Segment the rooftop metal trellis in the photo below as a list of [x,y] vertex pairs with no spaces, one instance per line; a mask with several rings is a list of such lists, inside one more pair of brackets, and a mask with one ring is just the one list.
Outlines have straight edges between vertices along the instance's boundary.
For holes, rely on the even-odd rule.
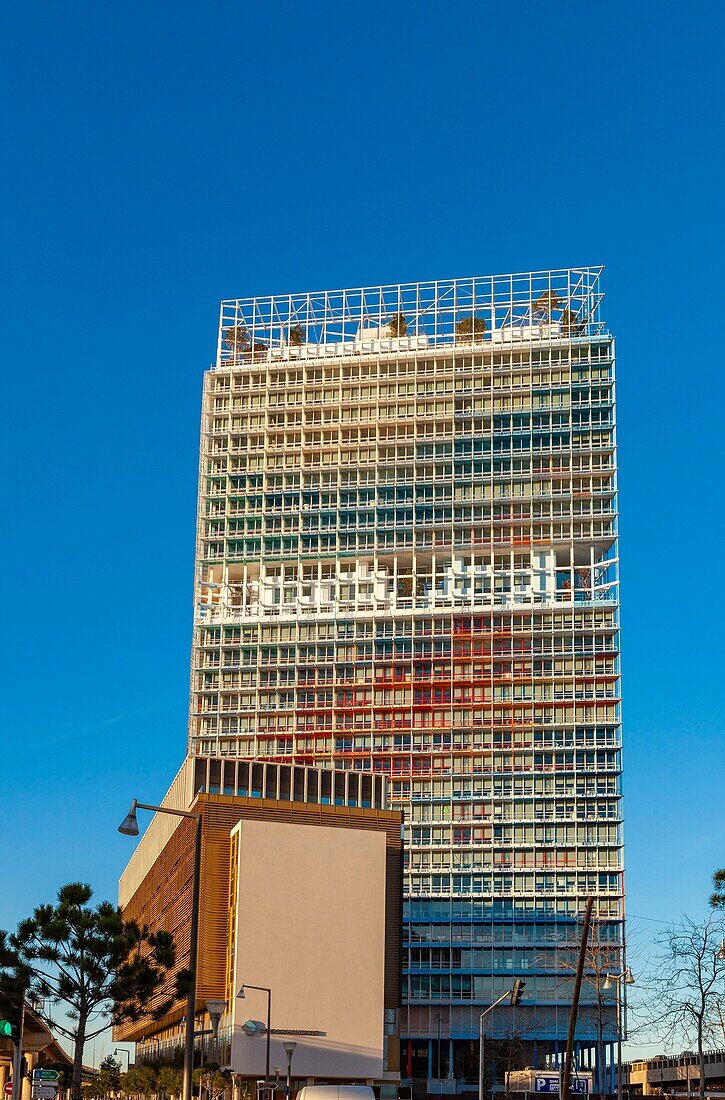
[[592,337],[606,331],[599,312],[603,295],[598,286],[603,268],[599,266],[315,292],[226,300],[221,303],[217,367],[229,361],[265,361],[270,358],[290,359],[389,350],[417,350],[444,344],[505,343],[521,339],[558,339],[575,336]]

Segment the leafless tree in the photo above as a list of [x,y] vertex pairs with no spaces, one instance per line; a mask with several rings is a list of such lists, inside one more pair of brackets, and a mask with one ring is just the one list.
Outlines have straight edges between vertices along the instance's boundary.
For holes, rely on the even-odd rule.
[[[616,1011],[618,1002],[617,985],[621,978],[623,951],[621,943],[617,940],[610,940],[605,937],[597,924],[592,924],[586,949],[583,979],[584,987],[589,987],[590,997],[583,996],[578,1018],[591,1021],[596,1033],[596,1092],[601,1096],[605,1091],[605,1041],[608,1023]],[[576,969],[576,951],[579,941],[571,941],[566,955],[555,954],[552,964],[555,969],[570,972],[572,982]],[[615,1029],[619,1028],[619,1021],[615,1018]]]
[[725,931],[725,918],[712,911],[705,920],[699,923],[684,915],[678,926],[667,929],[656,937],[656,964],[651,986],[652,1025],[669,1048],[696,1045],[699,1068],[699,1100],[705,1097],[705,1048],[720,1040],[725,1003],[725,953],[722,948]]
[[505,1006],[498,1010],[497,1020],[491,1022],[492,1036],[485,1036],[485,1055],[484,1066],[486,1079],[485,1093],[490,1093],[494,1084],[504,1083],[506,1096],[510,1095],[509,1076],[514,1071],[526,1068],[530,1045],[540,1023],[530,1008],[521,1008]]

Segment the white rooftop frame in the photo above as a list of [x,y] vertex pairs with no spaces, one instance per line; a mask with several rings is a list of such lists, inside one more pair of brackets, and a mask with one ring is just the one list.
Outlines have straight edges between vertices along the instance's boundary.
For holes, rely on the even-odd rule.
[[[456,333],[456,326],[467,317],[481,318],[486,328],[476,332],[475,343],[496,342],[509,333],[543,340],[575,335],[590,338],[606,332],[599,314],[603,295],[598,286],[603,267],[599,266],[368,287],[226,300],[221,302],[217,366],[284,357],[279,351],[286,348],[290,358],[305,357],[305,349],[328,348],[344,355],[358,351],[397,350],[400,346],[413,349],[456,343],[471,344],[475,338],[469,333]],[[403,315],[407,327],[403,338],[393,340],[394,347],[372,347],[370,331],[385,329],[396,315]],[[224,338],[229,329],[239,333],[244,346]],[[386,339],[384,330],[372,337]],[[548,300],[554,308],[541,308]]]

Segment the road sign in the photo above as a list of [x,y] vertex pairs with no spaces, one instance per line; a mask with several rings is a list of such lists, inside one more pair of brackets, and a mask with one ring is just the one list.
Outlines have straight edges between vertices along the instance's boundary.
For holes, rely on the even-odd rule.
[[[548,1075],[540,1074],[535,1076],[534,1081],[534,1091],[538,1093],[559,1094],[560,1090],[559,1075]],[[570,1093],[587,1095],[589,1091],[589,1080],[585,1077],[572,1077],[570,1083]]]
[[4,1087],[4,1092],[6,1096],[12,1096],[13,1090],[13,1084],[12,1080],[8,1080]]
[[59,1075],[58,1071],[51,1069],[37,1068],[33,1070],[33,1082],[57,1082],[59,1079]]
[[46,1083],[42,1084],[33,1084],[32,1095],[35,1100],[54,1100],[57,1094],[57,1085],[54,1083]]

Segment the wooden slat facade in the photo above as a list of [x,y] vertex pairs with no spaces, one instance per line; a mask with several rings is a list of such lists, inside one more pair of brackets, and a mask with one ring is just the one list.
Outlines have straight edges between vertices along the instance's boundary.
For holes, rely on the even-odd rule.
[[[228,995],[231,842],[230,831],[240,820],[251,819],[302,825],[383,830],[386,835],[385,1009],[396,1009],[400,1007],[401,981],[402,862],[401,814],[397,811],[305,803],[198,793],[191,807],[202,813],[202,853],[197,992],[196,1011],[201,1011],[207,999],[226,999]],[[194,824],[190,819],[183,819],[123,910],[125,916],[153,929],[162,929],[172,933],[177,949],[177,963],[143,1019],[114,1028],[115,1041],[135,1041],[173,1029],[183,1019],[186,1001],[176,1000],[170,1012],[160,1022],[152,1019],[151,1012],[171,994],[176,973],[188,965],[192,891]]]

